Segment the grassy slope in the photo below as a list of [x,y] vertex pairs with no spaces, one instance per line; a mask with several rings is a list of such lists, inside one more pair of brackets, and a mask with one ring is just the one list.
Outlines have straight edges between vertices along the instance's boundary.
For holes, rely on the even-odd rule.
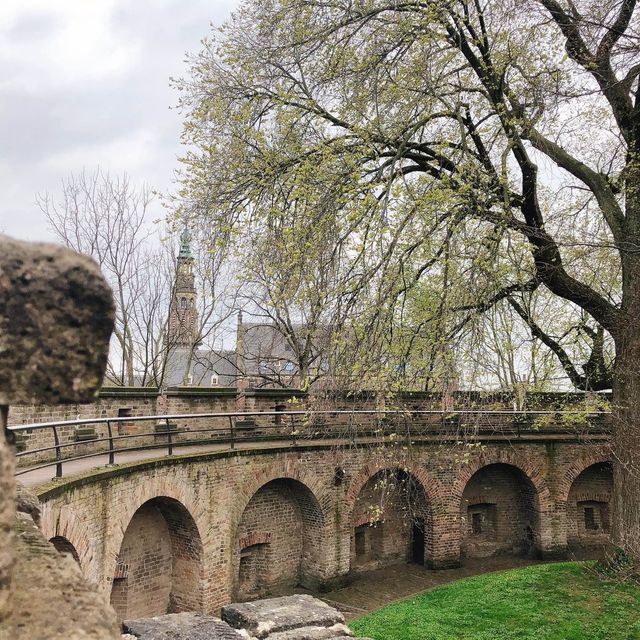
[[353,621],[350,626],[357,635],[368,636],[379,640],[640,640],[640,590],[630,586],[600,581],[586,563],[558,563],[487,574],[459,581],[391,605]]

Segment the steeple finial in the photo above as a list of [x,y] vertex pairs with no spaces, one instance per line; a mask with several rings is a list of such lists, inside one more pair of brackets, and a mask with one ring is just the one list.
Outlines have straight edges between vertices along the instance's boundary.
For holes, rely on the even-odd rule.
[[180,248],[178,258],[193,258],[190,245],[192,236],[186,224],[180,236]]

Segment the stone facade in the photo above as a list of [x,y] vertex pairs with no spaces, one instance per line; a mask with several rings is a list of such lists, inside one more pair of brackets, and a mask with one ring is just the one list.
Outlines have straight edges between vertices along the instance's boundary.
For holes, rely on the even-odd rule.
[[[608,495],[599,470],[608,460],[606,443],[561,439],[500,440],[495,437],[469,453],[435,443],[405,447],[339,447],[315,445],[257,451],[220,452],[154,460],[119,469],[98,470],[90,476],[39,488],[39,496],[43,504],[42,528],[48,538],[62,536],[74,547],[84,575],[111,596],[117,611],[130,617],[194,609],[209,613],[236,599],[263,596],[287,583],[318,587],[346,579],[349,573],[369,567],[360,558],[363,543],[381,551],[376,566],[415,559],[433,567],[453,567],[471,553],[528,553],[548,558],[563,557],[582,517],[570,503],[605,502]],[[490,549],[473,539],[488,532],[481,527],[493,526],[495,543]],[[358,538],[363,526],[372,534],[369,541]],[[475,511],[483,517],[473,525]]]

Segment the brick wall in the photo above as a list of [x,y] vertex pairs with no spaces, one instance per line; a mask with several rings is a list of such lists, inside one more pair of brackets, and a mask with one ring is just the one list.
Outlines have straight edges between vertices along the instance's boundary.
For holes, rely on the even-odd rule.
[[[445,428],[459,440],[474,438],[479,433],[515,433],[518,426],[513,424],[514,418],[508,414],[450,416],[417,414],[416,411],[458,408],[513,409],[514,399],[507,394],[458,393],[446,398],[434,393],[400,393],[391,399],[382,394],[368,393],[337,393],[312,397],[293,390],[259,389],[240,392],[232,388],[203,388],[181,387],[167,389],[161,394],[155,389],[110,387],[101,390],[94,403],[62,406],[13,406],[9,416],[9,425],[100,417],[172,415],[245,411],[271,412],[310,408],[314,411],[338,410],[404,410],[404,414],[395,416],[329,413],[313,413],[307,418],[298,417],[293,425],[289,417],[256,416],[246,420],[233,420],[236,438],[266,436],[289,440],[294,432],[299,442],[316,440],[330,432],[333,438],[336,428],[346,437],[351,437],[355,432],[371,434],[374,429],[379,441],[392,432],[403,434],[409,429],[416,434]],[[58,427],[62,458],[68,458],[106,451],[108,447],[108,427],[104,424],[95,423],[81,426]],[[216,438],[226,442],[230,436],[230,420],[225,416],[210,418],[178,418],[173,420],[172,440],[176,444]],[[167,436],[158,431],[167,426],[155,420],[111,423],[112,429],[115,449],[166,444]],[[48,429],[19,432],[20,448],[26,450],[18,456],[18,466],[23,467],[55,459],[53,432]],[[531,394],[526,398],[529,406],[536,409],[559,409],[563,404],[584,409],[588,406],[588,397],[582,394]],[[554,418],[545,428],[561,425],[562,420]],[[569,429],[585,429],[583,425]]]
[[535,551],[535,538],[539,528],[537,498],[533,485],[521,471],[511,466],[502,464],[495,464],[484,467],[474,474],[468,482],[463,493],[460,509],[462,553],[468,557],[485,557],[498,554],[527,555]]
[[136,617],[147,617],[182,611],[199,610],[201,606],[201,544],[199,535],[192,518],[176,501],[159,497],[146,503],[136,511],[127,528],[122,541],[115,568],[111,593],[111,603],[121,619]]
[[[568,542],[572,549],[577,550],[584,547],[600,546],[608,542],[609,524],[609,504],[611,497],[613,482],[611,465],[606,463],[599,463],[589,467],[576,478],[572,485],[567,503],[567,536]],[[590,510],[593,517],[593,522],[585,514],[585,510]]]
[[[331,585],[359,567],[355,557],[357,528],[373,524],[368,516],[370,503],[387,505],[380,527],[370,527],[369,550],[379,552],[384,562],[406,561],[415,551],[413,526],[417,517],[424,520],[424,561],[434,567],[455,566],[469,549],[468,505],[495,505],[499,547],[501,552],[522,552],[527,541],[526,526],[531,526],[535,549],[544,557],[563,557],[571,524],[569,502],[581,496],[592,500],[604,494],[601,476],[585,470],[607,459],[606,444],[561,438],[538,440],[489,441],[469,452],[463,445],[434,443],[411,447],[334,447],[325,445],[286,447],[264,451],[237,450],[154,460],[130,468],[98,470],[93,479],[63,481],[41,490],[43,529],[48,538],[63,534],[76,548],[84,574],[109,593],[113,589],[114,603],[129,615],[147,615],[169,609],[194,608],[212,612],[242,591],[253,596],[261,585],[269,589],[282,582]],[[146,556],[151,566],[162,567],[153,588],[130,579],[125,592],[117,576],[116,556],[129,565],[131,576],[151,545],[157,557]],[[398,483],[391,499],[382,500],[376,478],[383,470],[392,471],[391,478],[411,478],[423,494],[413,492],[409,517],[404,510],[406,485]],[[152,509],[144,505],[161,496]],[[246,559],[241,567],[241,554],[247,549]],[[169,498],[176,510],[167,508]]]
[[[128,389],[117,390],[105,389],[98,396],[94,402],[86,404],[54,405],[16,405],[11,407],[9,418],[9,426],[17,425],[93,418],[118,417],[120,411],[127,410],[130,416],[154,415],[158,410],[158,390]],[[104,449],[104,445],[96,442],[77,442],[76,437],[78,428],[72,426],[58,428],[58,434],[61,444],[65,446],[62,450],[63,457],[70,457],[91,452],[100,448]],[[20,431],[23,446],[27,449],[41,449],[54,446],[53,431],[47,430]],[[54,453],[46,451],[19,457],[18,461],[19,467],[54,458]],[[132,433],[149,427],[149,423],[130,423],[120,429],[120,433]],[[107,438],[107,427],[96,423],[82,428],[92,428],[98,438]],[[116,446],[130,446],[131,440],[118,441]],[[114,434],[118,433],[118,427],[114,425]]]

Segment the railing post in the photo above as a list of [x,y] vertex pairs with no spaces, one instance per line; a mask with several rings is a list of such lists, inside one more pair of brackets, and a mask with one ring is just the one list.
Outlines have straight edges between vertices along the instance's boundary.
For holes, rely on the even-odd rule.
[[406,410],[403,414],[403,418],[405,426],[406,437],[407,441],[407,447],[409,447],[413,445],[412,439],[411,428],[410,423],[407,417]]
[[171,427],[169,422],[169,418],[165,418],[166,428],[167,426],[168,448],[168,455],[171,456],[173,455],[173,445],[172,440]]
[[296,439],[295,418],[293,414],[290,415],[291,421],[291,433],[292,445],[295,446],[297,445]]
[[111,422],[107,419],[108,436],[109,448],[108,465],[115,465],[114,458],[114,449],[113,436]]
[[56,478],[62,478],[62,458],[59,438],[56,426],[52,426],[53,433],[54,439],[54,444],[56,452]]
[[230,448],[233,449],[235,448],[235,440],[234,427],[234,423],[233,416],[229,415],[228,417],[229,421],[230,439]]

